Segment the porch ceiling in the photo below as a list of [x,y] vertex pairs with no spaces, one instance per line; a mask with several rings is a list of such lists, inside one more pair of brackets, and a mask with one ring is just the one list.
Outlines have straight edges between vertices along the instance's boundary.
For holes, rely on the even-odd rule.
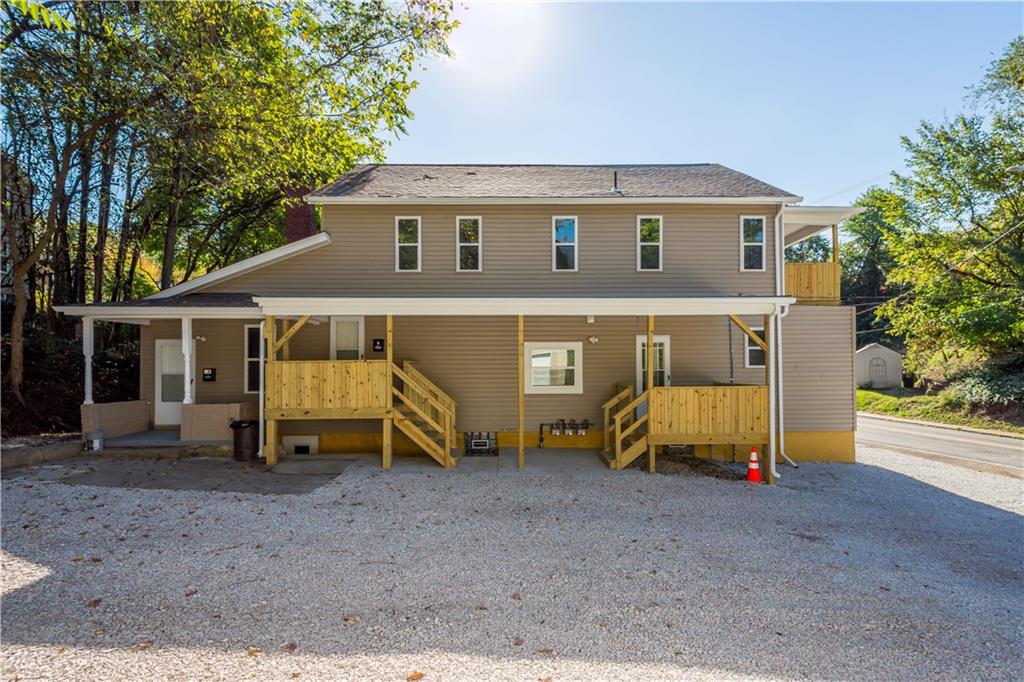
[[865,211],[866,207],[846,206],[786,206],[784,213],[784,239],[787,246],[800,242],[849,218]]

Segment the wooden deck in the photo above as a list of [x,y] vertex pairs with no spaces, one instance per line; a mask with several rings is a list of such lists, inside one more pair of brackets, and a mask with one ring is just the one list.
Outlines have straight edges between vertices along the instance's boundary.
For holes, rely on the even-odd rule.
[[605,435],[608,446],[602,455],[611,469],[623,469],[645,453],[649,459],[649,470],[654,472],[657,447],[667,445],[706,445],[710,444],[761,445],[769,441],[769,388],[763,385],[728,386],[658,387],[634,397],[632,387],[625,388],[605,404]]
[[325,361],[268,361],[266,369],[264,410],[266,419],[327,419],[382,418],[387,416],[390,377],[386,360],[348,361]]

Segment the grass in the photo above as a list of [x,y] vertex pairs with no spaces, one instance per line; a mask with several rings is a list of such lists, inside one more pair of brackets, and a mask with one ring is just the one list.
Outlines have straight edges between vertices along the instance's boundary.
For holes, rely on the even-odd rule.
[[882,390],[857,389],[856,394],[857,409],[860,411],[904,418],[977,428],[1005,431],[1018,434],[1024,434],[1024,421],[993,417],[966,410],[957,405],[950,404],[939,395],[927,395],[919,391],[902,389]]

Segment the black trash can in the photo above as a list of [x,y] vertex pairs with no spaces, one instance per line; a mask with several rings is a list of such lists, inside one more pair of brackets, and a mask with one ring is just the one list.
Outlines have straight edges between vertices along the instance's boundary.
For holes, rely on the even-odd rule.
[[251,461],[258,459],[259,449],[259,435],[258,422],[251,420],[234,420],[230,423],[230,427],[233,431],[233,456],[236,461]]

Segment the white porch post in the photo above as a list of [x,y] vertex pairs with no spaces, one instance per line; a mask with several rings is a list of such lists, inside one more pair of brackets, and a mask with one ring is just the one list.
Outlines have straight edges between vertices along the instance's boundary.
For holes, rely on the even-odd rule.
[[192,319],[184,316],[181,320],[181,336],[182,350],[184,357],[184,385],[183,404],[193,404],[192,373]]
[[82,317],[82,338],[84,362],[84,397],[83,404],[88,405],[94,404],[93,397],[93,368],[92,361],[94,349],[94,319],[91,317]]

